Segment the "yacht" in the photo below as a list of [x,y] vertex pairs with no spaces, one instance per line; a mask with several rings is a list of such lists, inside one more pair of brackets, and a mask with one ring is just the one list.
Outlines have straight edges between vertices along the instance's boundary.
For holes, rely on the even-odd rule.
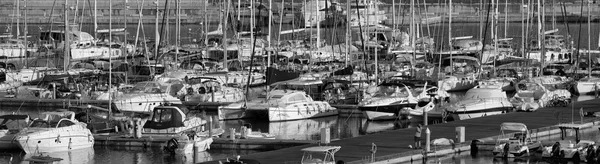
[[71,111],[58,111],[56,112],[46,112],[42,113],[43,119],[37,119],[33,120],[28,128],[16,136],[14,140],[18,143],[19,147],[28,154],[40,152],[53,152],[68,151],[93,147],[94,143],[94,137],[89,129],[87,129],[86,124],[80,122],[75,119],[75,113]]
[[489,86],[486,85],[482,86],[478,86],[467,91],[464,97],[464,99],[453,104],[452,104],[446,108],[446,112],[455,120],[462,120],[504,113],[512,110],[513,106],[507,97],[506,93],[498,86]]
[[517,109],[521,111],[534,111],[539,108],[547,106],[551,101],[558,98],[571,99],[571,93],[564,89],[551,89],[546,87],[548,86],[538,82],[524,80],[516,84],[516,92],[514,96],[510,100]]
[[9,58],[21,58],[26,57],[28,49],[28,44],[25,44],[23,40],[17,39],[14,38],[13,35],[9,34],[4,34],[6,35],[0,35],[0,57]]
[[109,96],[112,96],[112,99],[111,99],[117,108],[122,111],[142,113],[151,113],[153,108],[160,105],[164,103],[177,104],[182,104],[181,100],[175,97],[170,93],[178,91],[172,85],[165,85],[158,82],[148,81],[144,82],[140,82],[132,86],[127,86],[121,87],[118,91],[111,89],[107,92],[103,93],[96,98],[98,100],[109,100]]
[[[197,145],[200,151],[205,151],[210,148],[210,145],[213,141],[212,137],[201,137],[196,134],[191,136],[186,135],[187,133],[192,132],[203,133],[206,129],[202,128],[207,122],[198,117],[194,117],[185,114],[190,114],[186,108],[180,108],[176,105],[167,105],[163,106],[158,106],[154,108],[149,119],[144,123],[142,132],[144,136],[148,136],[152,138],[173,138],[177,140],[176,143],[182,145],[178,149],[187,153],[195,151],[193,149],[194,145]],[[166,147],[169,143],[168,141],[165,145]]]
[[427,96],[424,87],[416,87],[415,84],[402,82],[404,80],[389,80],[379,85],[377,88],[367,89],[366,94],[363,100],[359,102],[358,109],[361,110],[368,120],[380,120],[395,119],[401,110],[405,108],[415,108],[418,100],[422,97]]
[[442,66],[446,66],[444,71],[447,75],[437,83],[439,88],[448,92],[469,90],[477,85],[477,81],[476,76],[477,69],[480,65],[477,58],[472,57],[468,56],[455,56],[451,57],[448,57],[442,62]]
[[308,1],[303,5],[302,10],[304,14],[304,23],[305,27],[316,27],[318,23],[320,23],[325,20],[326,16],[326,10],[331,7],[332,7],[332,5],[331,1],[321,0],[312,0]]
[[310,118],[323,117],[338,115],[338,112],[336,108],[330,106],[329,103],[321,101],[314,101],[305,91],[289,90],[282,90],[276,89],[269,92],[268,95],[261,95],[256,99],[245,102],[236,103],[225,106],[219,107],[218,111],[219,119],[223,120],[247,118],[266,117],[270,121],[280,121],[297,120]]
[[534,155],[535,151],[541,147],[541,142],[537,141],[536,143],[530,136],[526,124],[520,123],[504,122],[506,123],[502,123],[500,127],[501,133],[496,141],[496,145],[493,150],[494,157],[501,157],[511,158],[526,157],[532,155]]
[[178,97],[182,97],[182,101],[207,102],[231,102],[231,103],[243,101],[245,96],[243,90],[239,88],[230,87],[223,85],[214,78],[198,77],[193,77],[188,79],[184,85],[182,90],[178,93]]
[[[346,9],[346,14],[350,14],[350,18],[349,23],[352,28],[358,28],[360,24],[364,29],[364,27],[376,25],[381,24],[388,19],[384,10],[379,10],[379,5],[380,5],[378,1],[366,0],[357,0],[353,1],[349,1],[350,5],[350,9]],[[358,14],[357,12],[358,9]]]
[[[80,31],[78,25],[72,25],[68,28],[69,32],[72,36],[70,42],[70,57],[72,61],[78,61],[92,59],[107,59],[120,57],[124,57],[126,55],[122,51],[122,49],[105,47],[96,45],[96,41],[94,37],[88,33]],[[43,42],[52,43],[48,47],[53,50],[57,52],[62,54],[62,50],[64,46],[64,42],[65,30],[54,30],[52,31],[45,31],[41,32],[40,36],[40,40]]]
[[19,148],[17,143],[13,142],[13,138],[22,131],[29,126],[30,119],[28,115],[18,115],[10,114],[8,115],[4,115],[0,116],[0,149],[7,150],[12,149]]
[[600,78],[596,77],[585,77],[587,78],[583,78],[576,82],[576,88],[577,92],[581,95],[593,95],[598,93],[599,91],[600,93]]

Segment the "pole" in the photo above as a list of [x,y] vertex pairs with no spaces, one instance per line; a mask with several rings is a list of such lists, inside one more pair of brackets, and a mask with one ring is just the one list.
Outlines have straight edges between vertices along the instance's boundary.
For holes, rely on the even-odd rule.
[[208,14],[207,10],[208,0],[205,0],[204,3],[204,17],[203,15],[204,19],[204,44],[207,45],[208,45],[208,38],[207,34],[209,29],[208,28],[209,23],[208,20],[207,14]]
[[[452,21],[452,0],[449,0],[449,6],[448,4],[449,10],[449,22],[448,35],[450,51],[450,62],[451,64],[450,66],[453,70],[453,59],[452,50],[453,52],[452,45],[452,25],[451,27]],[[450,71],[451,73],[452,76],[454,71]],[[441,62],[441,59],[440,60]]]
[[177,65],[178,61],[179,53],[180,41],[181,29],[180,25],[181,26],[180,10],[181,6],[180,0],[176,0],[176,21],[175,38],[176,36],[175,51],[175,65]]
[[[108,95],[109,106],[108,104],[109,115],[110,115],[112,108],[112,96],[111,92],[112,86],[112,46],[108,46],[109,48],[109,69],[108,86],[108,90],[109,96]],[[109,43],[112,43],[112,0],[109,0]]]
[[349,48],[351,37],[350,20],[351,20],[350,16],[351,12],[350,5],[350,1],[347,1],[346,4],[346,22],[345,45],[345,67],[349,66],[348,65],[349,59]]
[[69,9],[68,4],[68,0],[65,0],[64,7],[65,12],[64,17],[64,23],[65,37],[64,46],[63,65],[63,71],[67,72],[66,71],[68,70],[69,60],[71,56],[70,55],[70,31],[68,27],[69,27],[68,18],[69,13],[68,12]]
[[[94,34],[94,38],[98,39],[96,38],[98,38],[97,33],[98,28],[97,17],[97,0],[94,0],[94,14],[93,18],[94,32],[93,30]],[[141,9],[140,11],[140,16],[141,14]]]
[[154,55],[156,57],[158,57],[158,52],[160,41],[160,36],[158,27],[159,17],[159,1],[157,0],[155,1],[156,9],[155,26],[155,38]]
[[591,46],[591,36],[592,38],[591,29],[591,14],[590,1],[587,1],[588,19],[587,18],[588,32],[588,48],[587,52],[588,58],[588,77],[592,78],[591,77],[592,67],[591,64],[591,55],[590,50],[592,49]]
[[[17,1],[16,4],[17,16],[18,18],[16,20],[16,32],[17,30],[15,38],[18,39],[18,36],[20,36],[20,18],[21,14],[20,9],[20,0],[15,0]],[[66,19],[66,14],[65,17]],[[66,6],[66,3],[65,4]]]
[[[23,28],[24,34],[24,39],[25,49],[25,53],[26,53],[29,47],[28,40],[28,29],[27,21],[28,23],[27,15],[28,17],[27,6],[27,0],[23,0],[25,1],[25,4],[24,9],[25,7],[24,16],[24,30]],[[21,58],[23,56],[26,56],[26,54],[20,54]],[[29,62],[24,62],[25,66],[27,66],[27,63]],[[19,51],[20,53],[24,51]]]
[[[228,53],[227,49],[228,45],[226,39],[227,41],[227,35],[229,12],[230,0],[226,0],[226,6],[223,6],[227,9],[225,9],[224,18],[222,29],[223,33],[223,45],[222,43],[224,54],[224,61],[223,66],[225,70],[228,70]],[[228,81],[228,77],[226,73],[226,81]],[[255,35],[253,34],[252,34],[250,35]]]
[[316,31],[317,33],[316,48],[319,48],[321,44],[319,43],[321,43],[320,38],[321,37],[320,34],[320,14],[319,9],[320,11],[319,2],[321,1],[315,1],[316,3],[316,21],[317,31]]

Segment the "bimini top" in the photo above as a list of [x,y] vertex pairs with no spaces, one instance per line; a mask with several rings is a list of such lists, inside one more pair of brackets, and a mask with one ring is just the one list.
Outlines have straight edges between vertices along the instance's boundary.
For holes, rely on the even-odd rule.
[[315,147],[310,147],[302,149],[301,151],[306,152],[337,152],[340,148],[341,150],[341,146],[317,146]]
[[514,131],[526,131],[528,130],[526,125],[522,123],[521,123],[506,122],[501,124],[501,130]]

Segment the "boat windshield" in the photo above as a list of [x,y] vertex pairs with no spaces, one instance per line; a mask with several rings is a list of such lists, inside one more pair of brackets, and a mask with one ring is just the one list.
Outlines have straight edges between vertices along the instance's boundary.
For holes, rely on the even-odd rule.
[[398,97],[407,97],[409,92],[405,87],[396,86],[392,85],[393,86],[379,86],[378,90],[374,95],[374,97],[385,97],[389,96]]
[[130,92],[135,93],[163,93],[163,92],[158,84],[154,83],[137,83],[130,91]]
[[302,159],[302,163],[316,163],[314,164],[321,163],[328,163],[332,161],[333,161],[333,157],[326,152],[325,153],[321,152],[304,152],[303,158]]
[[5,119],[1,119],[0,124],[0,130],[5,129],[21,129],[27,127],[28,123],[29,123],[27,119],[19,119],[3,118]]
[[497,92],[489,90],[469,90],[471,91],[467,91],[466,96],[465,94],[464,99],[484,99],[499,98],[503,98],[503,94],[506,94],[502,92]]

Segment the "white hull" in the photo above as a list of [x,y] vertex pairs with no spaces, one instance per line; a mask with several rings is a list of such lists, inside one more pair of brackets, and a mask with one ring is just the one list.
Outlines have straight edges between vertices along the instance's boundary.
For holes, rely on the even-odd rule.
[[439,86],[438,87],[443,90],[446,91],[450,92],[455,91],[462,91],[470,89],[476,86],[476,81],[474,80],[444,80],[438,82]]
[[29,154],[37,152],[57,152],[74,150],[88,148],[93,147],[94,141],[94,137],[88,129],[83,126],[77,127],[74,125],[67,127],[60,128],[49,130],[51,131],[38,132],[34,129],[28,130],[28,133],[23,134],[16,137],[19,146],[25,153]]
[[451,113],[450,116],[456,120],[465,120],[473,118],[483,117],[487,116],[494,115],[502,114],[504,112],[502,111],[492,111],[490,112],[471,113]]
[[325,107],[329,105],[323,105],[324,107],[319,109],[316,105],[312,107],[305,107],[305,109],[297,108],[293,109],[277,108],[270,108],[268,109],[269,117],[269,121],[282,121],[297,120],[310,118],[314,118],[332,116],[338,115],[338,110],[330,107],[328,108]]
[[[121,111],[143,113],[151,113],[154,108],[163,104],[163,103],[182,104],[181,100],[167,94],[161,93],[163,94],[126,94],[113,97],[113,102],[117,108],[117,109]],[[104,93],[97,98],[99,100],[108,100],[108,94]]]
[[77,60],[98,59],[106,59],[122,57],[123,55],[121,49],[112,48],[110,51],[108,47],[88,47],[86,48],[72,48],[71,51],[71,59],[73,60]]
[[0,57],[13,58],[17,58],[26,57],[27,51],[25,48],[0,48]]
[[399,118],[393,113],[386,112],[368,111],[363,111],[363,115],[368,119],[366,120],[393,120]]
[[581,95],[592,95],[596,94],[596,89],[600,94],[600,83],[598,82],[577,82],[576,86],[577,92]]

